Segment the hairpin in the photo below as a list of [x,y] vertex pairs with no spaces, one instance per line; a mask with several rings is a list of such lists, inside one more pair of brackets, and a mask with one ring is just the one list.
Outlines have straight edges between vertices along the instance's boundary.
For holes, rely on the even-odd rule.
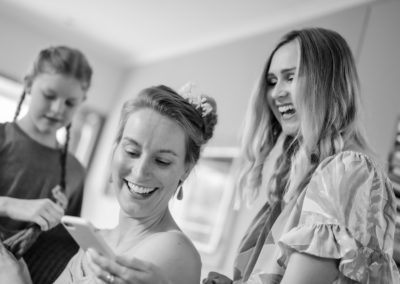
[[207,96],[202,93],[194,82],[190,81],[184,85],[179,89],[178,93],[184,98],[198,110],[201,112],[202,117],[206,116],[212,112],[214,108],[215,102],[213,103],[213,99]]

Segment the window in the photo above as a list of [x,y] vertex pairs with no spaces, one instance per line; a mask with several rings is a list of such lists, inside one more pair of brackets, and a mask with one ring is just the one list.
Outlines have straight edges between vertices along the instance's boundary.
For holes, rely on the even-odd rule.
[[203,150],[202,156],[193,170],[183,185],[184,189],[184,196],[183,200],[179,201],[172,199],[170,208],[173,215],[179,226],[190,238],[201,254],[204,266],[212,267],[216,267],[223,256],[229,242],[232,223],[235,215],[233,208],[235,192],[234,191],[234,180],[233,176],[234,168],[234,161],[238,156],[240,150],[235,147],[208,147]]

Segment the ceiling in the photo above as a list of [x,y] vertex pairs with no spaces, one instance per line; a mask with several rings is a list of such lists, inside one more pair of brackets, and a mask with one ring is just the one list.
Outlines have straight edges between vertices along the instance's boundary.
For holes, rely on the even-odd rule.
[[142,64],[189,52],[264,32],[281,26],[319,16],[360,4],[373,1],[371,0],[216,0],[0,0],[0,10],[14,19],[22,21],[48,32],[60,31],[63,36],[78,38],[95,48],[106,50],[110,53],[123,55],[126,64]]

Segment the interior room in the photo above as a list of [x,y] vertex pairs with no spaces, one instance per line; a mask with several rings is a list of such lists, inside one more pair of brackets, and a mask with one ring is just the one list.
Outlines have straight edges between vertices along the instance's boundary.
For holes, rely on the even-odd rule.
[[388,171],[400,194],[400,156],[396,155],[400,142],[400,96],[398,90],[400,58],[397,51],[400,46],[400,0],[314,0],[196,1],[174,0],[170,1],[90,0],[73,1],[29,0],[0,0],[0,95],[2,99],[0,115],[2,122],[11,120],[22,88],[23,76],[35,54],[43,47],[62,44],[78,47],[88,56],[94,71],[93,82],[72,134],[71,149],[86,167],[87,173],[81,215],[99,228],[111,228],[116,225],[119,207],[110,186],[110,161],[122,103],[145,87],[162,84],[178,89],[191,80],[206,94],[212,95],[217,101],[219,119],[214,136],[203,152],[203,158],[184,186],[185,198],[181,201],[171,200],[170,205],[178,223],[193,241],[202,258],[202,277],[212,270],[231,275],[237,247],[252,218],[265,201],[262,197],[249,207],[238,199],[233,184],[235,159],[239,154],[242,125],[250,96],[265,63],[265,59],[281,35],[295,28],[318,26],[338,31],[347,40],[354,54],[360,78],[365,116],[363,120],[369,141],[381,163]]

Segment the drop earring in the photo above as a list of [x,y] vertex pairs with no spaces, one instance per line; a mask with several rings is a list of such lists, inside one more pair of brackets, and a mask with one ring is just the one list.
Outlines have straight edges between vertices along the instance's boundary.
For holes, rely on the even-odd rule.
[[182,200],[183,198],[183,192],[182,181],[180,181],[178,187],[177,191],[178,191],[176,196],[177,200]]

